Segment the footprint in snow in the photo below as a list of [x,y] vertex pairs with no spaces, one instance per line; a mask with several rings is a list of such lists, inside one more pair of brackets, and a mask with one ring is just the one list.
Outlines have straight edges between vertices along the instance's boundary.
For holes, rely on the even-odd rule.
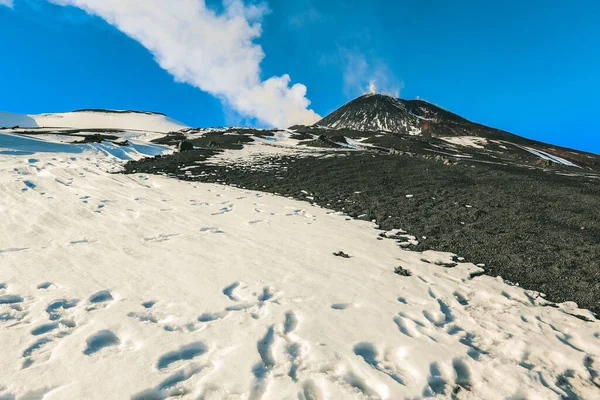
[[55,330],[59,328],[59,323],[57,322],[50,322],[52,323],[47,323],[40,325],[32,330],[31,329],[31,334],[34,336],[39,336]]
[[463,359],[455,358],[452,363],[453,368],[455,373],[455,383],[460,386],[468,390],[472,385],[470,368],[467,363]]
[[206,233],[221,234],[225,232],[220,229],[215,227],[204,227],[200,229],[201,234],[202,233]]
[[93,335],[88,338],[86,342],[86,346],[83,352],[85,355],[90,356],[106,348],[116,346],[120,344],[120,339],[112,331],[108,330],[102,330]]
[[147,309],[150,309],[154,307],[154,304],[155,306],[157,302],[155,301],[147,301],[143,303],[142,302],[142,306]]
[[127,314],[128,317],[136,319],[141,323],[146,324],[146,323],[155,324],[162,329],[168,332],[194,332],[203,326],[196,323],[180,322],[178,318],[167,312],[161,312],[161,307],[155,307],[157,303],[156,301],[148,301],[141,304],[144,310],[138,311],[132,311]]
[[261,302],[265,302],[270,300],[274,298],[275,294],[274,289],[270,287],[265,287],[262,289],[262,293],[258,296],[258,300]]
[[174,237],[179,236],[179,234],[159,234],[158,236],[152,237],[148,237],[143,239],[144,242],[153,243],[158,243],[167,241]]
[[212,322],[221,319],[225,318],[227,315],[227,311],[221,311],[223,312],[208,313],[204,313],[198,317],[198,321],[201,322]]
[[429,310],[425,310],[422,312],[424,317],[433,325],[439,328],[443,328],[449,323],[455,321],[448,307],[444,305],[440,309],[444,311]]
[[50,359],[51,353],[50,344],[54,343],[53,339],[48,337],[44,337],[35,341],[31,344],[23,351],[22,356],[23,360],[21,368],[26,369],[35,364],[42,363]]
[[287,335],[293,332],[297,329],[299,323],[298,319],[296,315],[293,311],[289,310],[291,311],[286,312],[285,317],[284,325],[284,329],[283,331],[284,335]]
[[29,248],[10,248],[6,249],[0,249],[0,254],[7,253],[15,253],[24,252],[30,250]]
[[239,298],[234,292],[240,287],[241,283],[239,282],[234,282],[223,289],[222,293],[226,296],[231,300],[233,301],[237,301],[241,300]]
[[209,348],[204,342],[195,342],[190,344],[183,346],[176,350],[162,355],[157,362],[156,366],[158,370],[163,370],[169,367],[173,364],[183,361],[187,361],[192,360],[203,355],[208,352]]
[[460,305],[465,306],[469,305],[469,300],[467,296],[459,291],[455,291],[453,294],[456,299]]
[[11,305],[19,303],[21,303],[24,301],[23,297],[22,297],[18,295],[1,295],[0,298],[0,305]]
[[172,397],[179,397],[190,392],[190,388],[186,387],[185,383],[195,376],[209,372],[214,368],[213,364],[208,362],[201,364],[190,362],[208,352],[209,348],[204,342],[196,342],[181,347],[174,351],[165,354],[160,357],[156,365],[159,372],[168,371],[173,364],[177,365],[177,371],[165,378],[155,387],[144,391],[133,396],[131,400],[147,400],[164,399]]
[[277,363],[274,354],[274,349],[277,338],[275,332],[274,326],[270,326],[264,337],[257,342],[257,350],[261,359],[259,363],[254,366],[253,371],[255,378],[250,395],[250,399],[260,399],[268,389],[273,369],[274,369]]
[[55,288],[56,286],[54,283],[50,282],[44,282],[37,285],[37,287],[38,290],[48,290],[52,288]]
[[447,389],[447,382],[442,373],[439,365],[436,361],[430,364],[430,375],[427,380],[428,386],[424,391],[424,393],[427,393],[428,397],[433,397],[437,395],[446,395]]
[[331,308],[335,310],[344,310],[349,309],[354,307],[355,306],[351,303],[336,303],[331,305]]
[[186,367],[174,373],[161,381],[155,388],[146,390],[131,397],[132,400],[154,400],[165,399],[173,397],[179,397],[191,391],[190,389],[185,387],[185,383],[193,377],[212,369],[212,363],[207,363],[201,366],[193,365],[189,367]]
[[77,306],[80,300],[76,299],[68,300],[66,299],[60,299],[52,302],[47,306],[46,311],[51,321],[55,321],[60,320],[65,313],[65,311],[73,308]]
[[402,334],[411,338],[417,338],[421,336],[421,333],[418,331],[416,323],[412,320],[399,315],[399,316],[394,317],[393,321],[395,322],[399,329]]
[[30,314],[26,311],[27,305],[24,297],[16,294],[5,294],[8,289],[8,285],[0,282],[0,327],[7,328],[11,328],[18,325]]
[[91,241],[87,239],[80,239],[82,240],[77,240],[69,242],[70,245],[89,244],[97,242],[95,241]]
[[159,322],[156,316],[153,314],[149,312],[131,312],[127,314],[129,317],[134,318],[138,320],[143,323],[144,322],[148,322],[153,323],[155,324]]
[[226,207],[222,208],[217,212],[210,214],[213,216],[219,215],[223,215],[225,214],[233,211],[233,206],[228,206],[230,207]]
[[109,302],[114,300],[114,298],[109,290],[102,290],[92,295],[89,300],[90,304],[86,310],[89,312],[96,310],[100,308],[103,308],[107,306]]
[[38,325],[30,331],[31,335],[38,338],[24,350],[22,354],[22,369],[26,369],[35,364],[40,364],[49,360],[53,350],[60,341],[62,339],[70,335],[77,326],[74,320],[66,318],[67,312],[77,304],[76,300],[70,302],[63,299],[52,302],[46,310],[50,318],[51,322]]
[[283,325],[283,334],[282,336],[286,342],[285,347],[288,357],[290,365],[288,375],[294,382],[298,382],[298,371],[302,369],[304,362],[303,360],[306,354],[309,352],[310,346],[298,340],[296,335],[289,335],[295,332],[299,325],[299,320],[295,313],[290,310],[285,313],[285,319]]
[[367,342],[358,343],[354,348],[354,353],[361,358],[371,367],[376,370],[385,374],[401,385],[405,385],[405,379],[401,376],[406,374],[398,372],[394,366],[389,362],[382,361],[379,351],[374,344]]
[[24,181],[23,180],[23,184],[27,187],[21,189],[21,191],[25,192],[29,190],[35,190],[36,186],[35,184],[30,181],[26,181],[28,180]]
[[321,387],[313,380],[308,380],[303,383],[303,390],[302,394],[303,394],[305,400],[324,400],[328,398]]
[[248,222],[249,225],[256,225],[266,222],[263,220],[253,220]]

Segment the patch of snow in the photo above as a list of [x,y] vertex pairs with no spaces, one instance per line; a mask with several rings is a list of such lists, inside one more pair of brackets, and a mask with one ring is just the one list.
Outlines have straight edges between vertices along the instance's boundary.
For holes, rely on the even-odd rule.
[[116,129],[165,133],[176,131],[189,127],[164,115],[151,113],[110,111],[80,111],[74,112],[47,114],[36,114],[24,115],[9,113],[0,113],[0,127],[11,127],[17,125],[23,128],[35,128],[39,127],[62,128],[88,129],[92,128],[97,129]]
[[449,143],[466,147],[470,147],[480,149],[484,149],[484,146],[489,143],[487,139],[473,136],[456,136],[452,137],[440,137],[440,139]]
[[525,146],[515,145],[543,159],[556,163],[568,166],[574,167],[581,168],[581,167],[567,160],[557,156],[544,152],[540,150]]

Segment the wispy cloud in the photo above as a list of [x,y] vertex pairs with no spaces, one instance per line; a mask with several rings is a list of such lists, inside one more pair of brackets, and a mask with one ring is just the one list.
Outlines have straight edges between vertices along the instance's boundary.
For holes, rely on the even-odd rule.
[[177,81],[188,83],[221,99],[225,106],[230,108],[243,117],[255,119],[264,124],[281,127],[297,124],[310,124],[321,118],[309,108],[310,102],[306,96],[308,88],[298,83],[292,85],[290,76],[286,74],[262,80],[260,64],[265,55],[261,47],[253,41],[262,35],[262,19],[269,11],[265,3],[246,4],[241,0],[223,0],[223,11],[218,13],[209,8],[203,0],[48,0],[55,4],[78,7],[93,15],[97,15],[147,48],[155,57],[160,66],[173,75]]
[[12,8],[14,4],[13,1],[14,0],[0,0],[0,6],[6,6]]
[[286,3],[285,7],[288,15],[286,20],[289,26],[294,29],[302,28],[308,25],[324,19],[325,17],[318,8],[318,7],[313,0],[296,0],[292,2]]
[[384,62],[376,57],[368,57],[362,52],[345,48],[340,48],[340,59],[343,72],[344,92],[347,96],[352,97],[371,92],[386,94],[397,97],[399,97],[404,84],[399,80]]
[[291,16],[287,19],[290,26],[297,28],[303,27],[308,24],[318,21],[323,18],[322,14],[314,7],[310,6],[299,13]]

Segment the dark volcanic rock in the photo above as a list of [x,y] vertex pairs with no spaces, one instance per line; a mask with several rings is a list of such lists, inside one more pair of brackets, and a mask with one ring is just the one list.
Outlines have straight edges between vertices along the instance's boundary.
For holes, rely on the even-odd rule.
[[132,110],[118,110],[98,109],[81,109],[73,111],[73,113],[80,113],[85,112],[94,113],[117,114],[130,114],[130,113],[134,114],[157,115],[167,116],[165,114],[157,112],[140,111]]
[[395,268],[394,273],[398,275],[408,277],[412,276],[412,272],[409,271],[400,266],[399,266]]
[[336,129],[347,129],[368,132],[390,132],[410,135],[433,136],[476,136],[493,139],[513,140],[517,136],[507,132],[477,124],[432,104],[421,100],[404,100],[381,94],[366,94],[355,99],[330,114],[315,124],[315,126]]
[[338,251],[340,252],[333,253],[334,255],[335,256],[348,259],[351,258],[350,255],[347,254],[342,251]]
[[[329,148],[341,148],[345,146],[341,145],[331,138],[324,135],[320,135],[317,139],[313,140],[301,142],[298,144],[312,147]],[[344,142],[346,142],[345,140],[344,138]]]
[[290,138],[296,140],[304,141],[313,139],[313,135],[309,133],[304,133],[300,132],[291,135]]
[[177,147],[180,152],[194,150],[194,145],[189,141],[185,140],[180,142],[179,143]]
[[128,141],[117,136],[108,135],[96,133],[97,134],[83,136],[79,135],[73,135],[76,137],[81,137],[81,140],[72,142],[75,144],[94,143],[101,143],[105,141],[109,141],[110,142],[118,145],[125,146],[129,145]]
[[231,149],[238,150],[242,148],[245,143],[254,142],[253,133],[266,136],[273,134],[267,131],[248,129],[243,129],[239,132],[235,130],[207,131],[198,137],[193,139],[188,139],[183,132],[179,132],[171,133],[152,142],[154,143],[173,146],[178,146],[181,141],[186,141],[190,143],[195,147],[202,148],[212,148]]

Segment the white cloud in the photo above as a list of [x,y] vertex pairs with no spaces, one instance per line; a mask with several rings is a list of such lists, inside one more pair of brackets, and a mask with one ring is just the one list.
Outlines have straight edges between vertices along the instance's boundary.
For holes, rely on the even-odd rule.
[[343,69],[344,91],[345,94],[352,97],[367,93],[376,93],[387,94],[396,97],[400,97],[400,92],[404,85],[395,76],[384,62],[375,57],[368,58],[363,53],[356,51],[343,48],[340,51],[340,56]]
[[271,77],[263,81],[260,76],[260,64],[264,56],[262,48],[253,41],[262,35],[261,20],[269,10],[264,3],[246,5],[240,0],[223,0],[223,12],[219,14],[207,7],[204,0],[48,0],[56,4],[78,7],[93,15],[97,15],[146,47],[155,57],[160,66],[173,75],[177,81],[188,83],[221,99],[225,105],[244,117],[256,119],[264,124],[281,127],[297,124],[312,124],[320,118],[313,110],[309,109],[310,102],[306,96],[306,87],[301,84],[292,84],[289,75]]
[[14,7],[13,6],[13,0],[0,0],[0,6],[6,6],[10,8]]

